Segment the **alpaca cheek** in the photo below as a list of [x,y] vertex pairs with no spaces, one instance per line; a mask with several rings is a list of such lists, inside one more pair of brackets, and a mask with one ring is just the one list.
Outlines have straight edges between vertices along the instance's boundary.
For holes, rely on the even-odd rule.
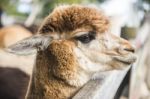
[[49,47],[49,49],[52,54],[55,58],[54,61],[56,62],[53,67],[53,71],[54,75],[64,80],[70,80],[76,78],[75,76],[76,76],[77,69],[77,65],[76,61],[75,54],[74,54],[72,49],[73,49],[71,45],[69,41],[54,41],[56,42],[52,42],[52,43]]

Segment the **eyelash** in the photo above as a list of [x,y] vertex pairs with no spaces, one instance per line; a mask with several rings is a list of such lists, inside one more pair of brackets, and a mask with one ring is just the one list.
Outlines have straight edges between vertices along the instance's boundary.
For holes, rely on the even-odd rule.
[[75,39],[85,44],[90,42],[95,39],[96,33],[94,32],[89,32],[88,34],[80,35],[82,36],[75,37]]

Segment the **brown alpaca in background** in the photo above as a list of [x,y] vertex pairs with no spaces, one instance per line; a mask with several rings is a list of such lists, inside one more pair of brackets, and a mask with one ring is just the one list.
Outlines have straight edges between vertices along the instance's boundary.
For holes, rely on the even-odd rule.
[[133,63],[136,59],[134,53],[134,49],[129,43],[129,42],[121,38],[115,36],[109,32],[109,21],[106,16],[104,16],[102,12],[97,10],[98,9],[77,5],[73,5],[69,6],[60,6],[54,9],[54,10],[45,20],[41,26],[39,30],[37,35],[27,38],[19,42],[14,45],[10,46],[8,50],[13,53],[20,54],[29,54],[33,52],[37,49],[37,53],[35,65],[33,71],[32,77],[30,83],[26,98],[29,99],[67,99],[72,98],[81,87],[91,79],[94,73],[109,70],[122,69]]
[[16,43],[16,42],[28,37],[32,36],[32,33],[30,31],[19,25],[13,25],[11,26],[7,26],[0,29],[0,48],[5,48],[11,45]]

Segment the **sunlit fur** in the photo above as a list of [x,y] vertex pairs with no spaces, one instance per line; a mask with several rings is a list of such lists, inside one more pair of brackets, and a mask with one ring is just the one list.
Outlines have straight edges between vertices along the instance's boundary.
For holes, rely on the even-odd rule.
[[[87,81],[89,81],[94,73],[109,70],[122,69],[128,66],[136,60],[135,56],[131,51],[135,50],[129,43],[129,42],[108,32],[109,30],[109,21],[107,17],[100,11],[96,9],[83,6],[75,5],[69,6],[62,6],[56,7],[52,13],[45,19],[40,28],[38,32],[39,35],[50,35],[53,39],[49,44],[49,45],[46,49],[38,51],[35,65],[32,77],[26,99],[68,99],[72,97]],[[75,39],[76,36],[80,36],[88,33],[93,30],[96,34],[95,39],[90,42],[85,44]]]

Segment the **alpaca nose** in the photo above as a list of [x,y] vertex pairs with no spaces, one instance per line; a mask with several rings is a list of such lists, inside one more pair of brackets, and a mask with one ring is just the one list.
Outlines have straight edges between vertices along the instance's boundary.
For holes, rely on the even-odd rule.
[[130,42],[124,39],[122,39],[123,43],[121,43],[125,46],[123,46],[123,50],[129,52],[134,53],[135,52],[135,48],[130,44]]
[[135,51],[135,49],[133,48],[124,48],[124,50],[130,52],[134,53]]
[[127,41],[123,48],[123,50],[124,50],[128,52],[134,53],[135,52],[135,48],[128,42]]
[[130,53],[128,52],[133,53],[135,52],[135,47],[132,46],[130,42],[122,38],[116,36],[112,34],[110,34],[110,36],[114,41],[115,42],[121,46],[116,46],[120,48],[118,49],[120,49],[124,52],[127,52]]

